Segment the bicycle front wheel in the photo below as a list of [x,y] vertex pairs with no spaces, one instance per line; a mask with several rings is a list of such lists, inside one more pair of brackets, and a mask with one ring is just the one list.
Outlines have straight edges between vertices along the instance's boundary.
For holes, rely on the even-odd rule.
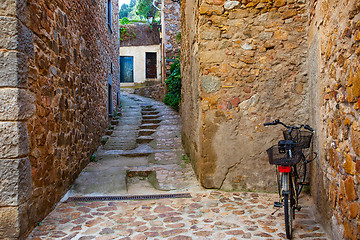
[[304,155],[303,154],[301,161],[294,166],[295,178],[295,188],[297,196],[299,196],[302,190],[303,186],[303,184],[306,180],[306,160]]
[[284,208],[285,225],[286,235],[287,238],[290,239],[292,238],[292,226],[294,210],[292,206],[291,201],[292,195],[290,191],[290,194],[284,194],[283,204]]

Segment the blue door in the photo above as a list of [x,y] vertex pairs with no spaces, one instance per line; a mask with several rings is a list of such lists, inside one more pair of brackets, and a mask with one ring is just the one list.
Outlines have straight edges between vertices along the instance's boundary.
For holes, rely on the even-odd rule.
[[123,83],[132,83],[134,82],[133,73],[133,57],[122,57],[121,55],[120,60],[120,82]]

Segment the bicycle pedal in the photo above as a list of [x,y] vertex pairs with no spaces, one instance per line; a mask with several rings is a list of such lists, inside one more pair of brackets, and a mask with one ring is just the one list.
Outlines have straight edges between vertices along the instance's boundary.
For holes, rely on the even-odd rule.
[[311,183],[307,182],[299,182],[298,184],[305,186],[307,186]]
[[274,202],[274,207],[279,208],[280,208],[284,205],[282,203],[278,202]]

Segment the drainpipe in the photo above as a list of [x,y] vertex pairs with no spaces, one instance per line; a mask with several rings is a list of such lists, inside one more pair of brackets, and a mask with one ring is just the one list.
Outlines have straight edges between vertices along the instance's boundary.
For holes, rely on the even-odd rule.
[[161,3],[161,31],[162,35],[161,44],[162,62],[161,70],[162,78],[162,83],[165,83],[166,76],[165,65],[165,46],[166,42],[165,27],[165,23],[164,8],[164,4],[165,0],[162,0]]

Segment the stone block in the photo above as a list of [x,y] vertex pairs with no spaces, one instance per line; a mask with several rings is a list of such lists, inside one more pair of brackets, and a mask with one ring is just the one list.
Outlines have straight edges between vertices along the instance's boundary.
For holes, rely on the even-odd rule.
[[0,206],[15,206],[19,205],[24,202],[30,197],[31,193],[31,169],[30,162],[28,158],[21,159],[8,159],[0,160]]
[[221,86],[221,82],[219,78],[215,76],[210,76],[206,75],[201,77],[201,84],[202,90],[206,92],[206,93],[210,93],[215,92],[219,90],[220,90]]
[[6,239],[19,237],[20,233],[19,213],[18,208],[19,207],[6,207],[4,208],[0,208],[0,239]]
[[349,211],[349,215],[351,219],[355,219],[353,218],[357,217],[358,214],[360,210],[360,204],[358,202],[354,202],[350,204]]
[[0,122],[0,159],[12,158],[16,158],[27,155],[29,152],[28,133],[27,128],[27,124],[23,122]]
[[350,201],[354,201],[358,199],[358,197],[356,191],[354,182],[354,178],[350,176],[344,181],[345,190],[345,194],[348,200]]
[[230,10],[234,8],[240,4],[240,2],[238,1],[226,1],[224,5],[225,10]]
[[275,0],[274,5],[272,6],[277,7],[281,7],[285,5],[286,5],[287,1],[288,0]]
[[224,61],[225,59],[225,52],[221,50],[215,50],[213,51],[209,51],[201,52],[200,55],[200,62],[207,63],[220,63]]
[[0,87],[27,87],[27,78],[28,74],[27,61],[26,55],[18,52],[0,52]]
[[354,175],[356,171],[356,165],[354,161],[353,161],[351,156],[349,154],[345,154],[345,161],[343,167],[346,173],[351,174],[349,175]]
[[288,40],[288,32],[284,30],[277,30],[274,35],[275,39],[280,40]]
[[16,14],[16,4],[17,0],[2,0],[0,3],[0,15],[3,16],[15,16]]
[[8,121],[25,120],[29,118],[35,111],[35,104],[34,106],[35,99],[29,92],[23,89],[17,88],[0,88],[0,121]]
[[236,10],[229,12],[229,19],[238,19],[247,18],[249,15],[249,11],[245,9],[240,9],[242,10]]
[[273,32],[261,32],[259,36],[260,38],[260,40],[268,40],[272,38],[274,34]]
[[24,20],[26,19],[25,11],[26,1],[24,0],[4,0],[0,1],[0,16],[17,16],[19,19]]
[[31,31],[20,22],[17,18],[0,16],[0,24],[3,28],[0,28],[0,48],[5,49],[12,50],[16,50],[27,54],[32,57],[34,52],[33,43],[33,35]]
[[353,128],[352,127],[351,134],[351,140],[352,146],[354,150],[358,157],[359,155],[360,157],[360,132],[356,130]]
[[208,15],[217,14],[219,15],[224,13],[224,9],[223,6],[216,5],[212,5],[202,4],[200,7],[200,14],[204,14]]
[[207,29],[203,29],[205,30],[201,32],[201,38],[206,40],[210,40],[217,39],[220,37],[220,30],[218,28],[214,29],[206,28]]
[[286,19],[288,19],[296,15],[297,13],[297,11],[293,9],[289,10],[285,12],[282,14],[282,18],[285,20]]

